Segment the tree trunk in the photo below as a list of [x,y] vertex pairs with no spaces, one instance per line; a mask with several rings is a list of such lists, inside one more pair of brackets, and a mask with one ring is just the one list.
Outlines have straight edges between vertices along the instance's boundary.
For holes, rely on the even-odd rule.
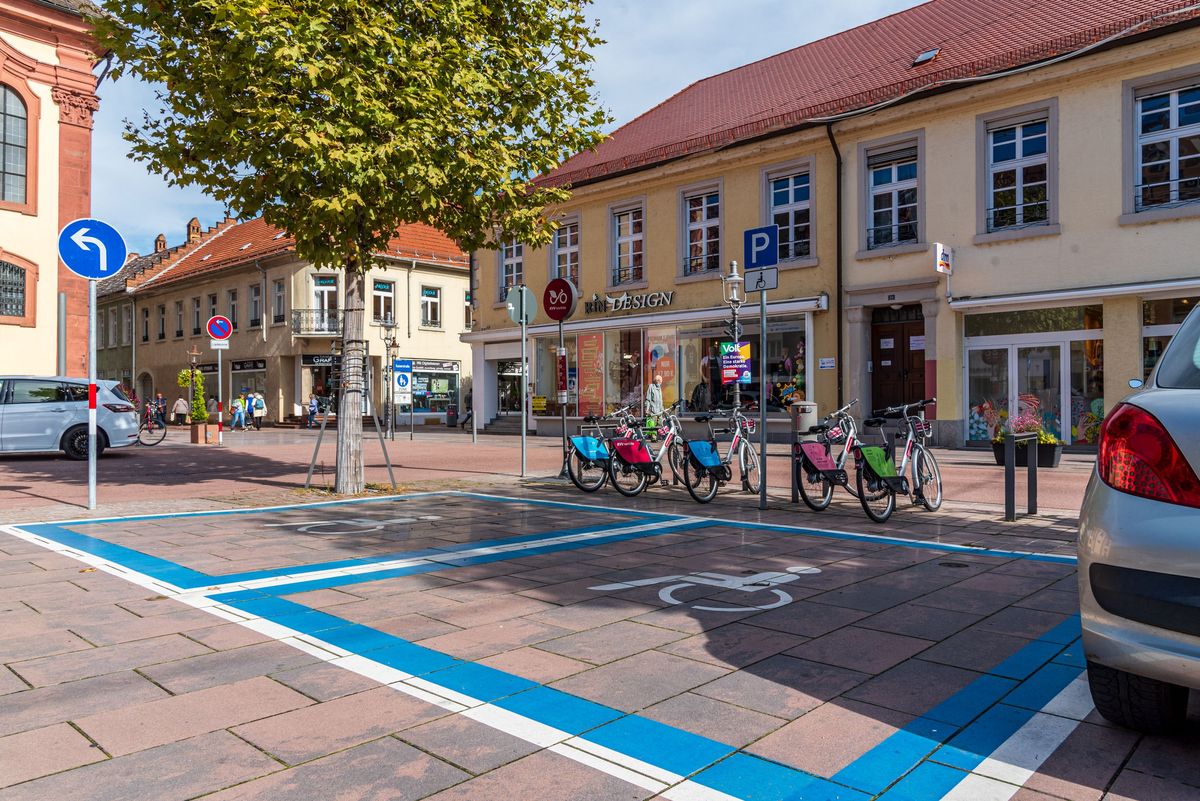
[[364,395],[364,365],[365,357],[364,322],[365,273],[353,265],[346,271],[345,306],[343,316],[342,379],[337,418],[338,429],[335,491],[340,494],[357,494],[364,490],[362,403]]

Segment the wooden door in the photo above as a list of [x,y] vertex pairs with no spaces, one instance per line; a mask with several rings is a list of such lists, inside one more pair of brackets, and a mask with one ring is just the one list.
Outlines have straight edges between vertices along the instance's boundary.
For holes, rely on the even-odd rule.
[[915,321],[879,323],[872,325],[872,409],[878,409],[924,399],[925,384],[924,320]]

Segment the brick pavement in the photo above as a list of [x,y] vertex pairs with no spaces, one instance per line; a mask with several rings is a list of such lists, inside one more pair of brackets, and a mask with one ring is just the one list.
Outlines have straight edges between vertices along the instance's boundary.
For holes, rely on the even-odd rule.
[[[1072,565],[987,555],[976,548],[1070,554],[1074,523],[1069,514],[998,524],[994,511],[950,503],[938,515],[902,509],[886,527],[868,526],[857,508],[841,501],[823,515],[781,507],[759,512],[751,499],[728,495],[703,508],[660,489],[630,503],[545,482],[505,490],[511,496],[612,505],[613,511],[516,504],[496,505],[455,496],[254,514],[66,526],[215,577],[259,571],[278,583],[285,567],[440,548],[470,549],[481,541],[601,526],[623,529],[637,522],[614,513],[629,510],[735,518],[763,528],[701,520],[705,527],[670,529],[543,553],[525,552],[402,575],[346,575],[330,586],[279,584],[260,595],[411,641],[432,651],[608,709],[664,726],[661,737],[704,737],[755,766],[754,778],[803,776],[832,779],[849,798],[871,797],[881,774],[862,767],[879,746],[932,721],[958,735],[884,798],[922,798],[974,767],[967,755],[990,750],[999,719],[1042,707],[1042,678],[1079,672],[1065,627],[1077,609]],[[349,661],[284,642],[12,536],[0,536],[0,799],[268,799],[390,798],[492,799],[500,794],[548,799],[635,799],[655,796],[654,778],[617,766],[599,770],[566,744],[549,747],[347,669]],[[1144,737],[1109,726],[1091,711],[1017,789],[974,774],[998,799],[1169,799],[1200,798],[1200,716],[1181,738]],[[821,571],[790,574],[787,583],[739,590],[692,584],[663,599],[665,584],[637,585],[642,580],[707,572],[762,575],[802,565]],[[774,526],[807,526],[908,538],[915,544],[813,535]],[[409,521],[347,536],[305,520]],[[716,769],[705,769],[729,797],[773,798],[767,786],[725,781]],[[620,727],[605,747],[654,749]],[[395,640],[367,641],[358,652],[383,660]],[[964,696],[990,686],[987,703],[964,706]]]

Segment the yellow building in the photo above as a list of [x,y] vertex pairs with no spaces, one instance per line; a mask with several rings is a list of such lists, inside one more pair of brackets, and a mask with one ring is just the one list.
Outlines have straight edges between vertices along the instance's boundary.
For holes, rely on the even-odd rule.
[[[718,349],[727,315],[719,275],[742,256],[745,229],[779,224],[780,290],[770,293],[766,360],[758,353],[757,300],[742,310],[755,382],[765,360],[775,430],[786,428],[780,408],[793,396],[817,401],[822,413],[857,397],[860,411],[936,395],[935,434],[939,444],[985,443],[1013,412],[1029,413],[1069,444],[1093,443],[1099,419],[1124,393],[1128,379],[1142,378],[1200,292],[1200,274],[1192,248],[1200,228],[1200,11],[1185,3],[1056,0],[1040,3],[935,1],[696,83],[620,129],[594,151],[575,156],[543,180],[573,187],[572,201],[551,211],[560,226],[554,246],[535,252],[516,243],[474,254],[478,326],[463,338],[473,345],[477,413],[485,420],[510,410],[519,387],[519,342],[502,302],[506,285],[523,282],[538,291],[558,273],[578,279],[584,303],[567,326],[573,380],[568,413],[577,415],[639,399],[653,374],[664,374],[664,397],[689,399],[702,378],[719,383]],[[536,410],[557,414],[553,398],[553,329],[543,315],[532,325],[531,374]],[[951,274],[935,269],[943,252]]]

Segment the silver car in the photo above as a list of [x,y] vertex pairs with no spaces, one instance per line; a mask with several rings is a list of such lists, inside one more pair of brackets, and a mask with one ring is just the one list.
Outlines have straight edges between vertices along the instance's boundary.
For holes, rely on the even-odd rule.
[[[87,459],[88,383],[86,379],[62,377],[0,376],[0,453],[24,453],[62,450],[71,459]],[[137,442],[139,420],[137,411],[115,381],[97,381],[97,455],[105,449],[128,446]]]
[[1097,466],[1087,488],[1081,513],[1078,549],[1083,642],[1092,697],[1102,715],[1115,723],[1148,732],[1168,732],[1180,728],[1186,719],[1189,690],[1200,689],[1200,393],[1200,312],[1198,308],[1189,315],[1161,358],[1145,387],[1127,397],[1106,417],[1101,430]]

